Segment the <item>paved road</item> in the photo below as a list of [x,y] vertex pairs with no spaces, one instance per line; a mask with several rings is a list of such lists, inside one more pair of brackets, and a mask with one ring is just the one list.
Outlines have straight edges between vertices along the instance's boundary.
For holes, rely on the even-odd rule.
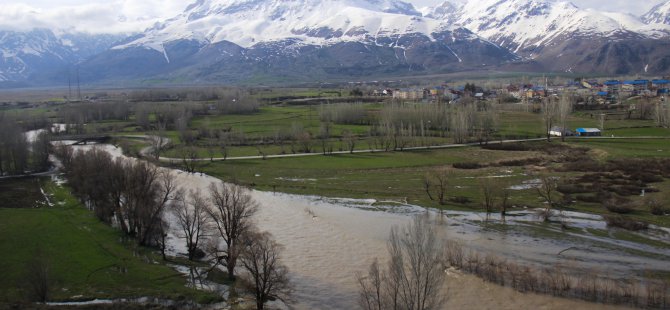
[[[312,153],[306,153],[284,154],[260,156],[261,155],[253,156],[242,156],[238,157],[216,158],[210,159],[216,161],[254,160],[259,159],[293,158],[297,157],[318,156],[323,156],[324,154],[320,152],[316,152]],[[425,150],[457,148],[482,145],[478,142],[474,143],[460,144],[450,144],[434,146],[420,147],[408,147],[403,149],[402,151],[408,151]],[[354,150],[353,152],[347,151],[337,151],[328,153],[327,155],[360,154],[369,153],[376,153],[387,152],[386,150],[380,149],[367,149],[365,150]],[[517,142],[539,141],[546,140],[546,138],[535,138],[533,139],[505,140],[489,141],[488,144],[512,143]],[[166,162],[181,161],[182,159],[178,158],[160,157],[159,160]],[[200,158],[195,161],[210,161],[209,158]],[[148,154],[150,150],[150,146],[147,152]]]
[[[201,158],[195,160],[197,161],[222,161],[249,160],[266,159],[289,158],[316,156],[323,156],[324,154],[320,152],[312,153],[300,153],[290,154],[245,156],[221,158]],[[401,151],[409,151],[439,149],[460,148],[465,147],[482,145],[478,142],[473,143],[461,144],[448,144],[435,146],[419,147],[411,147],[405,148]],[[627,139],[670,139],[670,137],[656,137],[652,136],[630,137],[617,137],[603,136],[601,137],[574,137],[568,138],[568,140],[583,139],[587,140],[610,139],[620,140]],[[364,150],[356,150],[352,152],[346,151],[337,151],[326,154],[328,155],[363,154],[370,153],[388,152],[382,149],[366,149]],[[502,140],[489,141],[488,144],[542,141],[547,138],[534,138],[530,139]],[[156,137],[148,135],[126,135],[121,137],[135,139],[150,140]],[[152,145],[141,149],[140,154],[144,157],[152,157]],[[170,162],[181,161],[181,158],[160,157],[159,160],[165,162]],[[162,145],[165,146],[170,143],[169,139],[165,138]],[[553,140],[560,140],[560,138],[554,137]]]

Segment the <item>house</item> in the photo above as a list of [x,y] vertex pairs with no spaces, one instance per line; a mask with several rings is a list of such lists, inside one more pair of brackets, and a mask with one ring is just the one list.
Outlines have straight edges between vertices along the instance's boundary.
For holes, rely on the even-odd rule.
[[652,84],[657,90],[657,95],[661,96],[662,95],[667,95],[669,92],[669,88],[670,80],[664,79],[660,79],[656,80],[652,80]]
[[422,100],[425,98],[424,95],[424,90],[422,89],[401,89],[393,92],[393,98],[395,99],[410,100]]
[[630,90],[637,94],[639,94],[649,89],[650,83],[650,81],[646,80],[629,80],[623,82],[623,87],[624,87],[628,90]]
[[574,136],[574,134],[570,129],[557,126],[555,126],[550,129],[549,134],[552,136],[560,137],[565,136]]
[[597,136],[601,136],[602,134],[601,130],[597,128],[577,128],[576,133],[576,135],[582,137]]
[[609,80],[604,83],[604,86],[607,87],[608,92],[613,93],[617,93],[621,90],[621,86],[622,84],[620,81],[616,80]]

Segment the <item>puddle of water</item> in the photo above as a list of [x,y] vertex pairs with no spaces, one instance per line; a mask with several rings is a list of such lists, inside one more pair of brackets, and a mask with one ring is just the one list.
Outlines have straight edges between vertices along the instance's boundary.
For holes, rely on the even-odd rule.
[[535,179],[531,180],[523,181],[522,184],[509,187],[510,190],[516,190],[516,191],[533,189],[538,188],[540,188],[543,182],[539,179]]

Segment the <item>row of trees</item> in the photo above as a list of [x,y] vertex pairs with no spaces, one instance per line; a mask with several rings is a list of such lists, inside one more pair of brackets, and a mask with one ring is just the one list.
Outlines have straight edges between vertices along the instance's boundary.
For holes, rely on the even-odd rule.
[[[57,149],[57,153],[63,164],[64,170],[75,195],[91,209],[100,220],[116,226],[127,236],[133,238],[141,245],[159,247],[165,259],[166,239],[171,224],[185,242],[189,260],[201,259],[208,255],[213,262],[213,267],[224,266],[231,280],[235,279],[238,262],[247,272],[260,310],[268,300],[286,297],[290,291],[287,268],[281,262],[280,256],[281,248],[268,233],[259,233],[251,219],[259,207],[244,187],[227,184],[211,184],[206,195],[198,190],[186,191],[177,185],[176,177],[171,171],[159,168],[146,162],[119,157],[114,159],[105,151],[94,149],[84,152],[74,152],[71,148],[62,146]],[[166,221],[172,216],[173,222]]]
[[654,114],[653,112],[655,122],[657,126],[665,128],[670,128],[670,108],[668,105],[661,103],[657,103],[654,107]]
[[[542,100],[541,105],[541,115],[543,122],[547,141],[551,141],[551,137],[550,132],[553,127],[556,126],[560,127],[563,131],[567,130],[567,122],[573,110],[574,104],[574,98],[566,94],[560,97],[547,97]],[[562,141],[565,141],[565,134],[561,134]]]
[[7,118],[0,114],[0,176],[9,175],[17,175],[24,174],[30,171],[43,171],[49,167],[49,158],[50,140],[48,132],[40,132],[34,137],[34,141],[29,141],[23,129],[17,122],[12,119]]
[[103,222],[116,225],[126,235],[136,239],[140,245],[157,246],[164,250],[164,237],[167,232],[167,223],[163,223],[164,215],[169,205],[180,197],[174,175],[168,171],[142,161],[129,160],[122,158],[112,158],[109,153],[96,149],[84,152],[73,152],[72,148],[65,146],[59,146],[56,151],[73,192]]

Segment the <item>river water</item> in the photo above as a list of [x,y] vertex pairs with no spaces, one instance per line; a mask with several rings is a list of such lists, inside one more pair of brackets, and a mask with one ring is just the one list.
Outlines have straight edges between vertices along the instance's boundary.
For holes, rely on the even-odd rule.
[[[452,212],[440,213],[416,206],[379,203],[373,200],[338,199],[255,191],[250,194],[261,205],[254,221],[261,230],[270,232],[284,248],[283,259],[288,267],[295,290],[293,298],[297,301],[291,308],[300,309],[351,309],[357,307],[357,289],[356,274],[365,272],[375,257],[381,260],[386,256],[386,239],[392,227],[406,224],[416,215],[429,216],[443,239],[458,240],[469,249],[501,256],[517,263],[544,266],[558,264],[569,266],[574,272],[587,271],[618,277],[632,277],[645,270],[657,270],[670,271],[670,267],[667,263],[670,253],[651,246],[580,233],[588,229],[604,229],[605,225],[600,216],[565,211],[560,220],[571,229],[563,232],[559,223],[542,225],[532,210],[513,210],[504,225],[500,220],[485,221],[486,214],[471,212]],[[174,170],[179,185],[186,189],[200,189],[204,194],[211,183],[221,181],[213,177]],[[184,242],[177,236],[176,225],[172,225],[168,248],[170,254],[179,255],[185,252]],[[82,150],[98,147],[116,157],[124,156],[119,148],[109,145],[86,145],[75,147]],[[657,228],[652,237],[667,241],[670,230]],[[562,254],[557,253],[569,249]]]

